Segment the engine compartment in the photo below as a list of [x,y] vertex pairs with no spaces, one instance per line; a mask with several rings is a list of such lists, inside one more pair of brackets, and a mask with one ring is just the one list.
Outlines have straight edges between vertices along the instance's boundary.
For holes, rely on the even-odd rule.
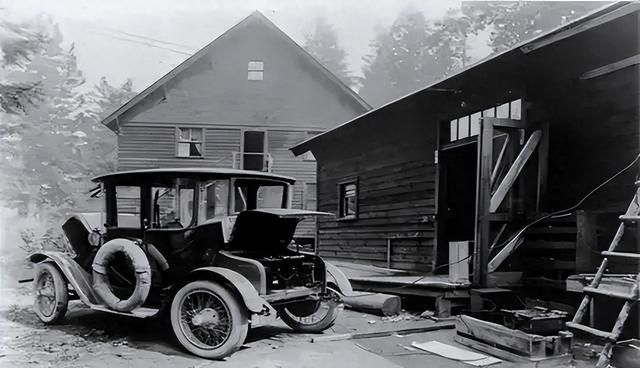
[[318,281],[322,282],[322,280],[316,280],[315,273],[316,263],[312,260],[307,259],[304,255],[297,255],[282,255],[268,256],[256,259],[265,267],[267,291],[287,289],[299,286],[315,286]]

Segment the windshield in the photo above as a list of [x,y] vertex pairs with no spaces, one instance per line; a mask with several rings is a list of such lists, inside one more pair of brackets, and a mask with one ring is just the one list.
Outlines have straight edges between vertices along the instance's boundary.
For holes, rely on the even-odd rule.
[[178,185],[177,182],[174,186],[152,186],[153,204],[153,219],[152,226],[155,228],[181,228],[189,226],[193,222],[194,188],[192,185]]

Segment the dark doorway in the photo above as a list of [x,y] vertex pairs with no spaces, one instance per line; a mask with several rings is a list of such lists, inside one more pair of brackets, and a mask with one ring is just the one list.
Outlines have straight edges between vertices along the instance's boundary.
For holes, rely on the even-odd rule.
[[[473,140],[465,144],[442,148],[440,152],[440,180],[439,197],[438,242],[437,265],[446,265],[449,261],[449,242],[456,241],[473,241],[475,233],[475,211],[477,176],[477,141]],[[442,272],[446,272],[448,268],[442,267]]]
[[243,138],[243,169],[252,170],[263,171],[265,167],[265,140],[265,131],[245,131]]

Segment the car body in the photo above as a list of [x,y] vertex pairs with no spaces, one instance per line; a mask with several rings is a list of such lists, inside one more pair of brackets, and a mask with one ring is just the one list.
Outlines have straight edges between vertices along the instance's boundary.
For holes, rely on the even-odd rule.
[[75,255],[59,252],[37,252],[28,259],[37,264],[34,285],[36,293],[35,310],[42,321],[49,323],[60,321],[65,314],[69,298],[77,298],[93,309],[142,318],[167,315],[178,340],[186,350],[206,358],[221,358],[232,353],[242,345],[249,328],[271,323],[278,316],[296,331],[319,332],[331,326],[337,316],[341,293],[351,293],[350,284],[341,272],[315,255],[297,251],[290,246],[297,225],[302,219],[332,214],[290,208],[293,178],[268,173],[229,169],[179,168],[175,169],[152,169],[117,172],[94,178],[105,201],[104,226],[89,226],[87,216],[73,215],[62,226]]

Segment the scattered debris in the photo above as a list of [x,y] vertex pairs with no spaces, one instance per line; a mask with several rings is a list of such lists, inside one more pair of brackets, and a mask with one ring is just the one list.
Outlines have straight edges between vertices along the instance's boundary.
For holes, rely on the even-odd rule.
[[370,320],[369,319],[368,324],[374,324],[377,322],[374,320]]
[[423,343],[412,342],[412,346],[419,349],[450,359],[463,362],[475,366],[484,367],[502,362],[502,360],[482,354],[470,351],[446,344],[436,341],[431,341]]
[[427,310],[420,314],[421,319],[422,318],[430,318],[435,316],[435,314],[434,312],[430,310]]

